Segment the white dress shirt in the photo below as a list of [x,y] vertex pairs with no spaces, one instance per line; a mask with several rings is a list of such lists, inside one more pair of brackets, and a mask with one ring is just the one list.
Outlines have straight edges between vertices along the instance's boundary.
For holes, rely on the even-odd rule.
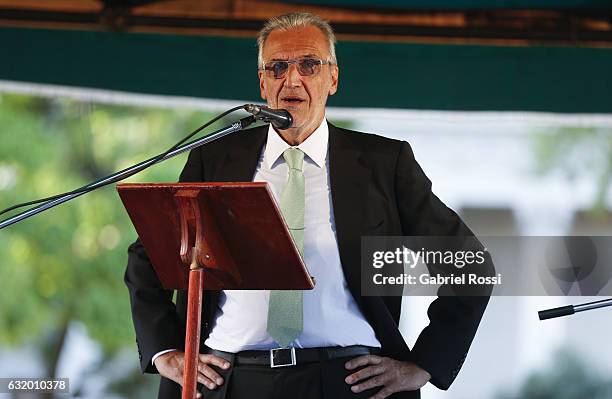
[[[305,265],[316,281],[315,289],[304,291],[303,310],[303,331],[291,346],[302,347],[365,345],[373,347],[381,347],[373,330],[358,308],[347,286],[339,256],[329,180],[328,144],[329,134],[327,120],[322,123],[304,142],[296,146],[305,153],[303,168],[305,183],[305,229],[303,253]],[[205,343],[210,348],[231,352],[244,350],[277,348],[278,344],[267,332],[269,291],[224,290],[220,293],[219,306],[211,332]],[[270,126],[266,144],[260,157],[253,181],[267,182],[277,203],[288,178],[288,167],[282,155],[289,146],[274,129]]]
[[[296,147],[305,153],[303,168],[305,183],[305,226],[303,256],[307,268],[316,281],[315,289],[303,291],[303,332],[291,345],[299,348],[333,346],[364,345],[374,347],[381,346],[372,328],[363,316],[349,290],[343,272],[339,255],[329,179],[328,139],[329,133],[327,121],[324,119],[320,126],[303,142]],[[277,348],[278,344],[267,332],[269,290],[224,290],[220,294],[218,307],[211,332],[205,343],[210,348],[234,353],[244,350],[261,350]],[[262,151],[253,180],[259,182],[267,182],[277,203],[288,178],[288,167],[282,155],[289,146],[270,125],[266,143]],[[171,349],[155,354],[153,362],[157,357]]]

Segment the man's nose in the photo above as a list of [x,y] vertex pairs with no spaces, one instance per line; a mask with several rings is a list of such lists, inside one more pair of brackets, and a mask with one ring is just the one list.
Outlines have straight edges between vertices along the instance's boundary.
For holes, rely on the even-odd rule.
[[296,64],[290,64],[288,68],[287,73],[285,79],[284,85],[288,87],[299,87],[301,84],[301,76],[299,73],[298,68]]

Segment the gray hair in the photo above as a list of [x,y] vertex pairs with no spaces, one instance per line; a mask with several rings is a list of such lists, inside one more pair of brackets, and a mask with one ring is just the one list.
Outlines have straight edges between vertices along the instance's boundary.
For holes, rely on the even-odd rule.
[[314,14],[302,12],[303,13],[292,13],[270,18],[266,22],[264,26],[259,33],[257,38],[258,50],[258,67],[263,69],[263,47],[268,37],[272,31],[277,29],[282,30],[288,30],[294,28],[309,26],[313,26],[319,28],[325,35],[328,41],[330,52],[330,60],[333,64],[337,64],[335,49],[336,37],[329,23],[320,17]]

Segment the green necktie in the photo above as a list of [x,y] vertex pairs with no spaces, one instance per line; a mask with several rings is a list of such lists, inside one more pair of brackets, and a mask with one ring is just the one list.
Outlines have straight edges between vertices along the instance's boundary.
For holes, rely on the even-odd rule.
[[[288,179],[286,185],[281,194],[280,206],[283,216],[295,243],[301,254],[303,250],[304,228],[305,188],[303,169],[303,163],[304,153],[298,148],[289,148],[283,152],[283,156],[289,168]],[[282,347],[286,347],[299,336],[303,328],[303,291],[276,290],[270,292],[267,331]]]

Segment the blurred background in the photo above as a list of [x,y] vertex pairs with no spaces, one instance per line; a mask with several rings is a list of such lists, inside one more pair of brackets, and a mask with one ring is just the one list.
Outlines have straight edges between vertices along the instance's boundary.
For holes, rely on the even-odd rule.
[[[329,100],[328,120],[345,127],[410,141],[420,164],[433,182],[433,191],[480,235],[610,235],[612,231],[612,4],[602,0],[510,0],[502,1],[342,0],[278,1],[230,0],[76,0],[18,1],[0,0],[0,208],[72,189],[161,152],[219,112],[246,102],[260,102],[256,71],[255,34],[267,17],[293,11],[312,11],[331,21],[339,37],[340,92]],[[71,393],[54,397],[107,398],[156,398],[158,377],[140,373],[127,291],[122,281],[127,259],[126,248],[137,236],[113,187],[107,187],[0,231],[0,377],[70,377]],[[598,299],[581,297],[493,297],[460,375],[447,393],[427,385],[422,397],[430,399],[612,399],[612,311],[603,309],[545,322],[537,321],[537,310]],[[405,297],[400,328],[411,345],[427,322],[425,311],[432,297]],[[187,156],[182,155],[128,179],[132,182],[175,182]],[[234,115],[216,124],[211,131],[244,115]],[[10,399],[37,396],[0,394]]]

